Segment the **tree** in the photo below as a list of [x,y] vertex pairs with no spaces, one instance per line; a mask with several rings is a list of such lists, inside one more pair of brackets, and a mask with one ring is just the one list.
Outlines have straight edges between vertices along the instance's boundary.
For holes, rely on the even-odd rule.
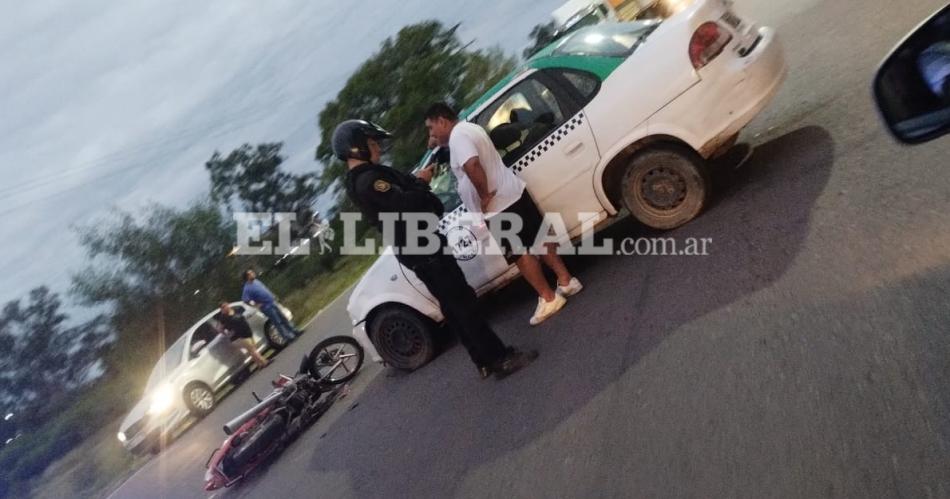
[[253,212],[292,212],[298,215],[298,224],[307,224],[313,215],[311,206],[318,195],[317,178],[314,174],[304,174],[296,175],[282,171],[280,167],[285,158],[280,155],[282,143],[277,143],[263,143],[253,147],[249,144],[245,144],[224,156],[217,150],[205,164],[210,176],[212,201],[230,209],[236,206],[244,211]]
[[[231,298],[238,290],[238,262],[225,258],[233,246],[236,234],[233,223],[225,219],[219,209],[209,202],[195,204],[182,211],[154,204],[138,217],[126,212],[117,213],[114,220],[79,228],[80,241],[94,263],[85,270],[73,275],[72,291],[83,305],[112,305],[119,322],[138,319],[152,325],[156,340],[162,342],[177,337],[166,334],[167,325],[186,326],[199,314],[223,299]],[[136,328],[121,328],[126,331],[143,332]]]
[[533,39],[533,44],[523,50],[523,56],[526,60],[530,58],[555,40],[556,36],[557,27],[554,21],[536,25],[529,34],[529,38]]
[[378,51],[360,66],[333,100],[327,103],[318,118],[322,141],[316,151],[316,159],[325,164],[319,187],[322,192],[335,185],[345,172],[345,166],[333,157],[331,139],[335,126],[346,119],[361,118],[376,122],[396,135],[387,158],[398,168],[407,169],[415,165],[425,149],[427,136],[423,123],[424,110],[434,101],[444,100],[457,106],[468,105],[514,68],[515,61],[498,50],[470,50],[460,42],[456,34],[457,25],[448,29],[436,21],[427,21],[402,28],[396,36],[385,40]]
[[31,418],[37,418],[37,410],[51,403],[89,380],[90,371],[113,336],[107,318],[100,316],[76,326],[66,326],[67,317],[61,310],[60,296],[43,286],[30,290],[25,305],[19,299],[8,302],[0,313],[0,399],[5,407],[16,407],[19,414],[32,414]]

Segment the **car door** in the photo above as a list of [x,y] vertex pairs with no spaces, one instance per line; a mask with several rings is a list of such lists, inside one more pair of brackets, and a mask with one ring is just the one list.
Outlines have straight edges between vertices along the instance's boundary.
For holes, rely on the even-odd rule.
[[[446,237],[455,257],[469,284],[477,291],[483,291],[493,286],[493,281],[502,275],[509,266],[497,244],[487,232],[481,231],[465,222],[466,209],[462,204],[457,192],[457,181],[455,176],[447,165],[439,165],[430,183],[430,187],[446,208],[446,212],[440,222],[439,231]],[[412,271],[400,265],[401,270],[406,278],[416,289],[430,300],[435,301],[422,283]]]
[[265,334],[264,326],[268,319],[254,307],[238,305],[232,305],[231,308],[238,314],[243,316],[248,323],[252,331],[252,339],[257,346],[266,345],[267,341]]
[[[567,229],[576,233],[580,230],[583,219],[581,213],[599,214],[603,209],[594,192],[592,173],[601,157],[593,134],[582,107],[599,89],[599,79],[580,71],[548,69],[532,73],[485,107],[470,119],[484,128],[489,134],[507,166],[525,180],[529,192],[542,213],[554,212],[562,215]],[[572,80],[585,91],[580,91]]]
[[[189,358],[193,363],[192,368],[200,378],[210,380],[216,387],[237,367],[243,363],[244,356],[240,349],[234,347],[226,337],[217,333],[217,325],[215,319],[208,319],[195,330],[189,346]],[[205,347],[195,352],[194,346],[203,339],[206,343]]]

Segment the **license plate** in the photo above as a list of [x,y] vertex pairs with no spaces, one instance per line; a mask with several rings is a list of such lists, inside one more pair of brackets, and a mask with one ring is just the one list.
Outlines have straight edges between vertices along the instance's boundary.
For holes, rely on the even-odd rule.
[[742,19],[730,12],[727,12],[722,15],[721,20],[725,23],[732,27],[736,32],[741,31],[740,28],[742,25]]

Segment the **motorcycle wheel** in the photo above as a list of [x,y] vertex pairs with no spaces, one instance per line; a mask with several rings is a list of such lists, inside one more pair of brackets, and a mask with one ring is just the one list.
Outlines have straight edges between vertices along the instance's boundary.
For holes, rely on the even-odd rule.
[[364,350],[354,338],[347,336],[335,336],[326,339],[317,344],[309,354],[309,363],[308,368],[309,374],[319,382],[332,385],[344,383],[356,376],[364,361]]

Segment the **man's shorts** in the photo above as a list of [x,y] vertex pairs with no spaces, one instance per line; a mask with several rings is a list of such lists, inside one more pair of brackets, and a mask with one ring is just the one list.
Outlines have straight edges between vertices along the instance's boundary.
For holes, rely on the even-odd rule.
[[[513,214],[519,216],[522,221],[521,229],[516,232],[517,240],[503,237],[499,242],[504,252],[506,260],[509,264],[513,263],[521,256],[528,253],[540,235],[543,217],[526,188],[519,199],[499,213]],[[502,233],[509,230],[511,226],[509,222],[496,215],[486,221],[493,234],[497,232]]]

